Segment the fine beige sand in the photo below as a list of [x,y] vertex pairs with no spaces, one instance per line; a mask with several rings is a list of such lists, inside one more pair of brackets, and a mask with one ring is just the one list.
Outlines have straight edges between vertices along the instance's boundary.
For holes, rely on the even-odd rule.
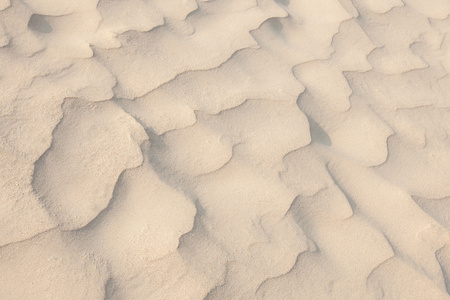
[[450,299],[450,0],[0,0],[0,300],[80,299],[134,300],[257,299],[330,299],[349,300],[382,299],[421,300]]

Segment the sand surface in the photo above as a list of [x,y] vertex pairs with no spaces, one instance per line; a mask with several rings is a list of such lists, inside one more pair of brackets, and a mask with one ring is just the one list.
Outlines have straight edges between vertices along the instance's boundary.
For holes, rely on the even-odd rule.
[[160,300],[231,299],[392,299],[419,300],[450,299],[450,0],[0,0],[0,299]]

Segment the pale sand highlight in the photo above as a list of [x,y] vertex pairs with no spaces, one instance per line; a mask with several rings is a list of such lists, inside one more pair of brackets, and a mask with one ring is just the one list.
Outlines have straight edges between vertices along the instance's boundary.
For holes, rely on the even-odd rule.
[[0,299],[421,299],[450,299],[450,0],[0,0]]

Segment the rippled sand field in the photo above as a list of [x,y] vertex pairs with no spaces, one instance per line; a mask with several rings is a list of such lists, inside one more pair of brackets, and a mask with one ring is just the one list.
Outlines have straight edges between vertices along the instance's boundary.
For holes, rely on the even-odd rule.
[[105,299],[109,300],[282,299],[387,299],[416,300],[450,299],[450,0],[0,0],[0,299]]

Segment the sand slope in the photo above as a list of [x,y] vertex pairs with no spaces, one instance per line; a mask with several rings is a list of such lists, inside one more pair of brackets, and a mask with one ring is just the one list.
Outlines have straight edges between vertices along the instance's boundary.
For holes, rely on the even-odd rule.
[[409,299],[450,299],[450,1],[444,0],[49,0],[0,0],[0,299]]

